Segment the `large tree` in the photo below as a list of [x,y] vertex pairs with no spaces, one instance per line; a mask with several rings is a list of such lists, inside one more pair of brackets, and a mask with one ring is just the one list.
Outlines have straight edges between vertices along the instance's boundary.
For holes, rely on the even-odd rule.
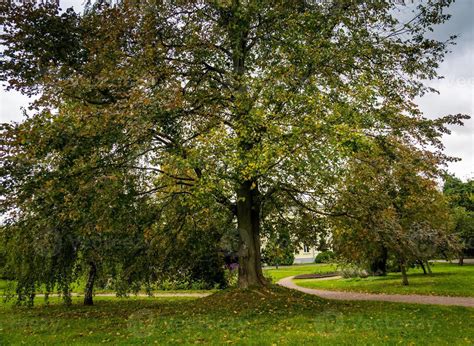
[[[148,194],[159,200],[173,195],[188,194],[195,205],[205,205],[211,199],[236,220],[240,237],[239,262],[239,286],[265,285],[261,268],[260,241],[262,220],[278,206],[282,215],[295,215],[297,220],[312,218],[317,225],[320,218],[333,214],[330,202],[339,176],[352,153],[371,150],[371,142],[389,135],[440,148],[440,136],[447,131],[445,123],[458,123],[461,116],[449,116],[436,120],[424,119],[413,100],[429,90],[421,81],[438,77],[436,70],[453,38],[440,42],[427,37],[426,33],[449,18],[444,10],[452,1],[427,0],[414,7],[411,17],[402,19],[397,12],[402,4],[386,1],[229,1],[121,2],[113,6],[100,3],[89,6],[82,15],[70,10],[62,12],[54,5],[6,7],[2,17],[3,31],[1,41],[5,48],[1,57],[0,76],[10,87],[29,95],[40,94],[35,104],[37,112],[59,114],[64,107],[72,107],[88,131],[87,136],[113,138],[113,145],[103,147],[83,165],[75,168],[93,172],[110,167],[143,177],[139,195]],[[11,186],[6,193],[15,194],[21,186]]]

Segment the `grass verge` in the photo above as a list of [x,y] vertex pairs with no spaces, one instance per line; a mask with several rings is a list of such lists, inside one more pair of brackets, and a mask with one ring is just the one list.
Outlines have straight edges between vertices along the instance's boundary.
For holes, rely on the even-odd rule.
[[48,307],[41,304],[30,309],[0,304],[0,344],[95,344],[100,343],[123,344],[153,343],[166,344],[256,344],[260,345],[283,344],[402,344],[471,345],[474,341],[474,308],[427,306],[377,302],[344,302],[328,301],[279,287],[272,287],[262,290],[235,290],[220,292],[202,299],[178,298],[134,298],[126,299],[97,297],[95,307],[86,307],[76,304],[68,308],[54,301]]
[[322,274],[334,272],[337,270],[337,266],[333,264],[303,264],[299,265],[285,266],[280,266],[278,269],[274,268],[270,268],[264,269],[264,273],[266,276],[271,278],[273,282],[275,282],[285,277],[294,276],[304,274]]
[[411,269],[408,274],[409,285],[404,287],[401,283],[401,273],[390,273],[386,276],[382,277],[354,278],[333,280],[301,279],[295,280],[295,283],[303,287],[343,291],[374,293],[399,294],[412,294],[433,295],[456,296],[474,297],[474,265],[470,265],[458,266],[457,264],[441,263],[437,263],[433,265],[433,275],[423,275],[421,269]]

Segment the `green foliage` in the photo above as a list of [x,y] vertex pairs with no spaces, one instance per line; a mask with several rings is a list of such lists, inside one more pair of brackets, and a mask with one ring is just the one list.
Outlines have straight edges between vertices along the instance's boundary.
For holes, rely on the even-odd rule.
[[[6,263],[8,254],[4,243],[2,242],[0,242],[0,280],[4,279],[8,279],[7,275],[5,271],[6,267]],[[4,228],[0,226],[0,230],[2,228]],[[1,286],[0,284],[0,288],[1,290]]]
[[226,210],[211,201],[196,208],[191,197],[184,195],[176,195],[171,198],[155,201],[154,208],[161,210],[159,217],[153,222],[152,227],[146,232],[152,240],[151,249],[154,254],[155,275],[160,278],[189,282],[200,282],[205,283],[206,288],[212,288],[216,286],[226,287],[223,252],[225,250],[233,250],[228,248],[231,244],[225,242],[224,235],[231,233],[235,226],[231,222]]
[[63,294],[66,302],[70,301],[70,284],[88,273],[92,262],[98,270],[98,280],[112,280],[117,290],[123,294],[153,280],[151,244],[145,231],[156,217],[150,202],[139,195],[137,191],[139,175],[130,175],[107,165],[97,169],[97,160],[103,161],[102,152],[111,145],[109,136],[104,134],[90,134],[88,129],[80,128],[81,118],[66,106],[58,116],[45,113],[16,126],[4,126],[4,135],[10,142],[9,150],[15,151],[19,155],[10,155],[2,168],[4,186],[9,187],[12,198],[4,204],[11,212],[1,234],[5,246],[9,251],[5,269],[8,276],[16,280],[16,291],[20,302],[31,304],[36,290],[44,286],[47,293],[58,291]]
[[455,224],[455,230],[463,242],[463,250],[466,255],[474,256],[474,180],[471,179],[465,182],[455,177],[447,175],[444,182],[443,192],[449,199]]
[[180,280],[163,279],[163,280],[158,282],[153,286],[154,290],[163,291],[175,291],[180,290],[178,291],[187,290],[205,290],[209,289],[209,283],[207,282],[195,280],[194,281]]
[[469,179],[465,182],[463,182],[459,179],[455,177],[450,175],[446,175],[444,181],[443,192],[448,196],[450,196],[450,200],[451,204],[461,207],[470,212],[474,212],[474,179]]
[[294,261],[294,255],[295,249],[291,241],[289,232],[287,232],[280,230],[281,232],[266,239],[264,248],[262,251],[262,261],[268,265],[274,266],[283,265],[292,265]]
[[233,287],[233,288],[237,287],[238,281],[238,271],[236,270],[232,270],[228,269],[230,270],[225,270],[225,278],[226,286],[229,287]]
[[368,274],[366,270],[356,266],[352,265],[348,265],[343,267],[340,271],[342,277],[345,278],[355,278],[359,277],[360,278],[364,278],[368,277]]
[[334,252],[329,250],[327,250],[325,251],[319,252],[315,258],[315,263],[328,263],[334,260],[335,256]]
[[[337,207],[340,211],[348,210],[347,214],[334,220],[334,249],[347,261],[368,269],[373,261],[383,256],[393,257],[401,269],[417,262],[425,262],[436,256],[449,257],[455,255],[459,248],[459,240],[453,232],[453,225],[447,201],[437,188],[435,178],[440,174],[436,165],[437,158],[407,144],[393,142],[383,143],[369,155],[363,154],[355,156],[343,185],[343,191],[339,196]],[[388,155],[383,155],[384,151],[388,151]]]

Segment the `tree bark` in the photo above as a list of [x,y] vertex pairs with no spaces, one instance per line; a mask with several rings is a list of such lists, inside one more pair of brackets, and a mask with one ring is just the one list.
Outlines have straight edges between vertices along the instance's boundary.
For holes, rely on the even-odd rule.
[[97,268],[94,262],[89,263],[90,267],[88,277],[85,288],[84,303],[84,305],[88,306],[92,306],[93,304],[93,290],[97,272]]
[[463,266],[464,262],[464,256],[462,253],[459,258],[458,266],[459,264],[459,266]]
[[237,217],[240,240],[239,257],[239,273],[238,284],[240,288],[246,288],[254,286],[265,286],[267,282],[263,275],[261,264],[260,241],[260,203],[256,183],[249,181],[242,183],[237,192],[238,199],[237,204]]
[[419,260],[418,263],[421,267],[425,276],[427,273],[425,266],[422,260]]
[[404,261],[400,261],[400,267],[402,275],[402,284],[405,285],[409,285],[407,274],[406,267],[406,263],[405,265]]
[[431,267],[428,260],[427,262],[426,260],[426,267],[429,275],[433,274],[432,273]]

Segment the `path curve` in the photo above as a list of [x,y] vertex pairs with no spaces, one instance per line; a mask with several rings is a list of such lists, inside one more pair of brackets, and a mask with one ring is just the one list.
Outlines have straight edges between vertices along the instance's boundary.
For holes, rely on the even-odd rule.
[[296,285],[293,281],[294,276],[281,279],[276,283],[279,285],[291,289],[297,290],[308,294],[315,295],[325,299],[344,300],[373,301],[399,302],[402,303],[425,304],[442,305],[455,306],[474,307],[474,298],[470,297],[459,297],[439,296],[417,295],[385,294],[380,294],[362,293],[339,291],[332,291],[307,288]]

